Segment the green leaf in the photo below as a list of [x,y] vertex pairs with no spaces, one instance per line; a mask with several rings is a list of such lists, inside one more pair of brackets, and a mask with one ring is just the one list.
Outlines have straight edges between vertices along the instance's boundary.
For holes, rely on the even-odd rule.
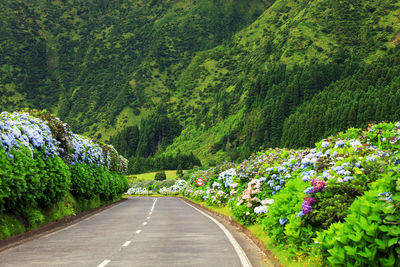
[[395,258],[393,254],[391,254],[390,253],[389,258],[385,259],[386,258],[380,258],[379,260],[382,266],[394,266],[395,262]]
[[389,230],[388,226],[384,225],[380,225],[379,228],[382,232],[388,232]]
[[346,252],[346,254],[352,256],[356,255],[357,247],[344,246],[344,248]]
[[338,234],[339,235],[335,236],[335,239],[343,244],[347,244],[348,242],[348,238],[347,236],[342,234]]
[[388,215],[385,217],[385,221],[390,222],[397,222],[399,220],[398,216],[392,215]]
[[389,231],[388,234],[392,236],[400,236],[400,225],[393,225],[389,227]]
[[365,227],[365,228],[367,235],[372,236],[376,236],[377,232],[378,224],[374,223],[375,224],[370,224]]
[[358,234],[354,235],[349,235],[348,237],[355,242],[359,242],[361,240],[362,236],[359,232]]
[[359,225],[364,229],[365,226],[368,225],[368,222],[366,218],[362,216],[360,216],[360,221]]
[[344,249],[343,249],[339,247],[335,247],[327,251],[334,257],[335,257],[338,263],[343,263],[345,259],[345,256]]
[[369,248],[365,247],[364,251],[361,251],[357,253],[359,255],[368,259],[370,259],[373,254],[371,250]]
[[376,244],[377,244],[379,249],[385,250],[387,247],[387,242],[384,241],[386,240],[383,240],[375,238],[375,240],[374,238]]
[[360,205],[360,210],[362,214],[367,215],[369,214],[370,208],[370,207],[366,205],[362,205],[361,207]]
[[389,247],[397,243],[399,239],[399,237],[394,237],[396,238],[392,238],[388,241],[388,245]]

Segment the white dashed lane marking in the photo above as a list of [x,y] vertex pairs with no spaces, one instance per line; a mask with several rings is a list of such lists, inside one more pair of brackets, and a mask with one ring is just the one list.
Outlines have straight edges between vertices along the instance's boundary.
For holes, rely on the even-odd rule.
[[157,197],[154,202],[150,212],[153,212],[154,210],[155,205],[157,201]]
[[103,267],[107,265],[107,264],[111,262],[110,260],[104,260],[102,263],[97,266],[98,267]]
[[122,247],[126,247],[130,245],[131,241],[126,241],[122,246]]
[[[157,202],[157,198],[156,198],[153,203],[153,204],[149,213],[149,216],[145,219],[149,220],[151,215],[154,210],[156,202]],[[111,262],[111,260],[106,259],[100,264],[96,267],[103,267],[107,265],[107,264]],[[127,241],[121,246],[124,247],[128,247],[131,243],[133,241]],[[142,233],[140,229],[136,231],[136,234]],[[93,216],[86,219],[84,220],[89,220],[91,218],[96,216],[97,214]],[[147,222],[145,222],[144,221],[143,226],[147,225]],[[73,226],[72,224],[71,228]]]

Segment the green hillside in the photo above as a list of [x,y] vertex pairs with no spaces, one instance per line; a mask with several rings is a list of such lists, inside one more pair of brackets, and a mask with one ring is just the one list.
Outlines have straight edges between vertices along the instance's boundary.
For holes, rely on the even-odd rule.
[[187,65],[197,51],[213,48],[242,27],[255,20],[266,8],[268,1],[253,0],[245,1],[134,1],[130,0],[114,1],[34,1],[17,0],[0,2],[1,28],[1,91],[8,95],[7,100],[3,100],[2,106],[9,110],[15,107],[28,106],[51,109],[67,120],[77,130],[92,134],[114,132],[116,118],[123,118],[122,123],[130,125],[136,124],[139,118],[164,97],[168,98],[170,92],[174,91],[174,80]]
[[[243,158],[250,153],[260,148],[280,146],[300,147],[310,145],[318,139],[351,126],[365,127],[368,122],[378,120],[398,120],[400,114],[395,104],[399,99],[398,80],[396,76],[399,69],[396,33],[400,32],[399,13],[399,3],[395,1],[386,1],[375,3],[368,1],[277,1],[251,25],[240,32],[227,42],[205,53],[199,54],[176,82],[182,96],[190,94],[186,101],[181,99],[175,107],[175,114],[187,117],[181,110],[193,110],[189,119],[197,128],[182,132],[187,136],[178,139],[168,151],[173,151],[173,147],[191,147],[193,137],[205,135],[214,137],[218,141],[210,144],[203,139],[193,146],[205,154],[218,152],[234,160]],[[218,127],[231,120],[231,115],[235,116],[234,123],[225,125],[225,132]],[[318,113],[314,109],[324,110]],[[200,158],[207,159],[208,155]]]
[[[181,153],[196,162],[190,153],[201,160],[203,165],[213,165],[226,160],[242,160],[258,149],[278,146],[297,147],[309,146],[317,140],[350,127],[364,127],[371,121],[400,120],[400,113],[396,104],[400,101],[399,79],[400,3],[395,1],[318,0],[314,1],[296,0],[229,0],[137,1],[129,0],[95,1],[70,0],[60,1],[36,0],[17,0],[0,2],[0,105],[3,111],[24,107],[47,108],[69,123],[75,131],[112,143],[132,164],[147,157],[154,157],[146,166],[150,169],[164,168],[179,169]],[[166,161],[175,161],[167,167]]]

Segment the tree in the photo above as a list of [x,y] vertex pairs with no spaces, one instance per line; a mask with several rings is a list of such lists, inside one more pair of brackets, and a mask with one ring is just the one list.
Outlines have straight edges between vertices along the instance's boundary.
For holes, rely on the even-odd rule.
[[166,176],[165,171],[159,171],[161,172],[157,172],[155,176],[155,180],[162,181],[162,180],[166,180]]

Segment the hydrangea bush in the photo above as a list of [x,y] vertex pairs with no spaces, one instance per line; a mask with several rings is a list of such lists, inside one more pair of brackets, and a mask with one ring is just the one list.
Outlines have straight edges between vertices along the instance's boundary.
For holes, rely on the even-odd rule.
[[26,206],[43,208],[53,205],[59,201],[69,191],[77,196],[88,199],[98,196],[103,200],[110,200],[126,191],[128,187],[126,177],[117,173],[124,173],[127,168],[127,160],[120,156],[112,147],[71,132],[66,124],[46,111],[30,110],[24,110],[20,112],[1,112],[0,117],[0,212],[23,211]]
[[[399,172],[400,160],[400,123],[381,123],[370,125],[365,129],[352,129],[327,138],[316,144],[315,148],[299,150],[276,149],[260,152],[238,165],[226,163],[210,169],[196,172],[187,178],[187,185],[180,188],[181,194],[189,198],[204,201],[214,206],[228,205],[238,221],[244,224],[261,224],[266,232],[277,246],[281,246],[294,259],[301,255],[314,254],[323,259],[325,264],[337,266],[349,264],[353,266],[400,266],[400,176]],[[201,186],[197,186],[195,181],[200,177],[206,182]],[[169,190],[163,189],[164,194],[171,194]]]
[[11,113],[5,112],[0,113],[0,145],[7,153],[8,157],[13,158],[14,156],[13,150],[14,151],[18,150],[21,146],[28,148],[33,153],[33,149],[42,150],[45,154],[47,158],[49,156],[54,157],[60,151],[59,142],[55,139],[53,137],[50,129],[46,122],[32,116],[28,113],[21,113],[15,112]]

